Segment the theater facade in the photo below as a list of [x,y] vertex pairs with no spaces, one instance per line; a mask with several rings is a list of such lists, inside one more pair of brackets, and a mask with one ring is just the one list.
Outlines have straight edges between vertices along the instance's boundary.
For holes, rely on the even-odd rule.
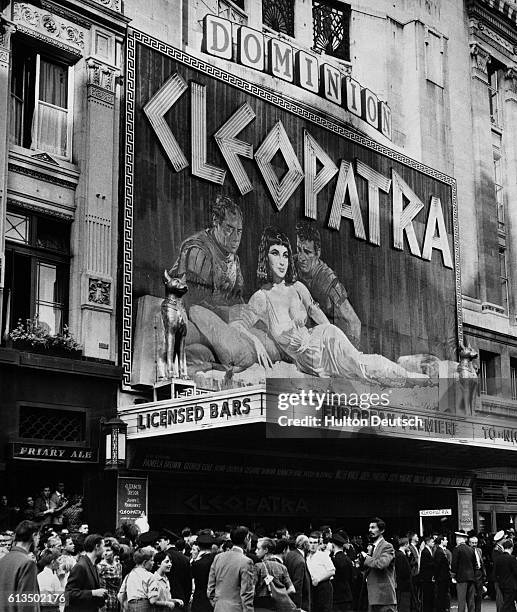
[[[208,14],[190,5],[162,18],[186,27],[169,31],[130,1],[125,9],[132,20],[126,42],[121,182],[120,287],[120,357],[124,375],[117,410],[127,429],[127,464],[119,476],[146,480],[145,506],[152,526],[222,527],[236,521],[270,530],[282,523],[298,530],[329,523],[362,534],[370,514],[382,514],[394,531],[466,528],[488,531],[511,527],[517,514],[516,427],[501,360],[485,361],[499,343],[511,355],[512,331],[492,322],[499,297],[490,288],[490,244],[473,234],[465,157],[466,135],[458,136],[459,110],[452,101],[456,76],[479,83],[478,64],[467,74],[458,57],[469,57],[469,42],[454,24],[470,19],[461,6],[414,8],[412,42],[423,72],[399,79],[392,69],[377,67],[364,35],[374,24],[348,3],[330,3],[356,38],[346,58],[333,56],[329,48],[318,53],[300,34],[300,19],[308,20],[318,32],[318,1],[310,13],[296,1],[293,32],[269,20],[266,1],[259,16],[251,6],[221,2]],[[186,376],[171,375],[166,339],[176,321],[164,305],[164,273],[187,284]],[[298,287],[295,302],[275,301],[269,271],[281,255],[287,260],[286,285]],[[470,254],[475,250],[485,284],[474,307]],[[387,8],[378,19],[402,38],[408,34]],[[301,402],[301,392],[312,390],[324,398],[318,406]],[[322,338],[316,349],[307,340],[321,332]],[[400,60],[399,52],[386,46],[387,57]],[[336,404],[323,396],[326,392],[340,395]],[[426,123],[436,109],[437,127]],[[511,299],[504,314],[510,321]]]

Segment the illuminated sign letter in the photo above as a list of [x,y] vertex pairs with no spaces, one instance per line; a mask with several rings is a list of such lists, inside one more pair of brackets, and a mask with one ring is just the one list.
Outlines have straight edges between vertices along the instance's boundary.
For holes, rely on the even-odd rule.
[[436,249],[442,252],[443,263],[445,267],[453,269],[452,259],[447,236],[441,201],[438,197],[432,196],[431,199],[429,212],[422,251],[422,259],[431,260],[432,256],[432,249]]
[[348,111],[360,117],[362,116],[362,108],[361,87],[359,83],[353,79],[347,77],[345,90],[346,94],[346,107]]
[[391,180],[374,170],[364,163],[357,159],[356,166],[357,174],[366,180],[368,185],[368,199],[369,221],[369,241],[373,244],[380,245],[380,222],[379,199],[379,189],[387,193],[389,192],[391,184]]
[[192,166],[192,174],[208,181],[223,185],[226,172],[220,168],[207,163],[207,145],[206,108],[206,86],[193,82],[191,84],[191,136],[192,140],[191,144],[192,154],[191,160]]
[[230,60],[232,59],[232,22],[228,20],[209,14],[204,18],[204,32],[203,51],[211,55]]
[[241,162],[238,157],[240,155],[253,160],[253,146],[246,142],[235,138],[256,116],[254,112],[248,103],[244,103],[226,122],[214,135],[216,141],[227,164],[241,194],[243,195],[253,190],[253,186]]
[[[261,144],[255,154],[255,159],[270,192],[272,198],[278,210],[281,210],[302,181],[304,176],[303,171],[283,126],[281,122],[278,121]],[[271,163],[271,161],[279,150],[280,151],[288,168],[288,170],[280,181]]]
[[321,71],[322,71],[322,81],[323,93],[326,99],[337,104],[341,104],[342,96],[342,76],[339,70],[328,64],[323,64]]
[[288,44],[282,41],[271,38],[269,42],[269,68],[272,75],[289,82],[292,82],[294,77],[293,62],[293,48]]
[[[422,202],[409,186],[396,171],[392,169],[393,190],[392,195],[393,221],[393,246],[399,250],[403,250],[404,244],[404,231],[406,234],[411,253],[416,256],[421,257],[420,249],[417,240],[415,230],[413,224],[413,220],[424,206]],[[409,204],[404,208],[403,195],[409,200]]]
[[391,110],[389,106],[384,102],[379,102],[379,128],[382,134],[391,140],[392,136],[392,121]]
[[318,94],[319,88],[319,66],[318,59],[314,56],[304,51],[299,51],[296,56],[296,75],[297,83],[300,87]]
[[372,92],[368,89],[364,89],[362,93],[363,101],[363,107],[364,117],[367,122],[374,127],[378,129],[379,119],[379,102],[377,96]]
[[147,103],[143,109],[170,161],[175,171],[179,172],[188,166],[188,162],[164,117],[164,116],[179,99],[188,87],[185,81],[180,75],[176,73],[170,77],[152,98]]
[[237,57],[240,64],[262,71],[264,70],[264,36],[260,32],[245,26],[240,26],[238,33],[238,53]]
[[[342,159],[340,166],[335,192],[328,224],[329,227],[339,230],[342,217],[352,219],[354,227],[355,236],[366,241],[366,236],[364,226],[352,164]],[[347,205],[345,201],[347,190],[349,195],[350,204]]]
[[[317,219],[317,195],[338,171],[337,167],[327,154],[310,134],[307,130],[304,130],[304,157],[305,179],[305,215],[310,218]],[[317,160],[322,164],[321,170],[317,174]]]

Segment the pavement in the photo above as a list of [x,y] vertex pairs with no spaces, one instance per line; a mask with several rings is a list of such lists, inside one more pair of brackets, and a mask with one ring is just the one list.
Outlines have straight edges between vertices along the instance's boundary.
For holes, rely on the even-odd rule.
[[[496,612],[496,606],[495,601],[494,601],[490,599],[484,599],[482,602],[482,612]],[[450,608],[451,612],[457,612],[458,608],[457,603],[457,601],[453,601],[451,602],[451,606]]]

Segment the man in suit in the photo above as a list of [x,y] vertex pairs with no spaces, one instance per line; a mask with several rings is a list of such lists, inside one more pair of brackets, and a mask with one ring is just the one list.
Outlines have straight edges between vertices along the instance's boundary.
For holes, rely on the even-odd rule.
[[86,537],[83,545],[85,554],[80,556],[70,573],[65,589],[65,595],[67,604],[64,612],[93,612],[103,607],[107,596],[107,590],[104,588],[100,588],[100,584],[96,566],[102,557],[104,552],[104,541],[101,535],[97,534],[93,534]]
[[198,536],[196,542],[200,550],[198,556],[192,563],[192,574],[195,585],[191,608],[191,612],[212,612],[213,609],[207,595],[207,591],[210,569],[216,555],[212,551],[212,545],[216,542],[210,531],[202,531]]
[[453,551],[451,573],[453,582],[457,584],[458,612],[465,612],[466,605],[469,612],[475,612],[475,602],[474,598],[475,586],[474,587],[475,580],[476,558],[473,549],[467,545],[468,535],[464,532],[459,531],[455,532],[457,545]]
[[369,534],[370,544],[366,552],[361,552],[364,564],[367,569],[366,579],[368,596],[369,612],[397,612],[395,570],[395,552],[393,546],[384,539],[385,523],[381,518],[376,517],[369,522]]
[[499,585],[495,576],[495,564],[498,557],[503,554],[503,550],[502,543],[505,537],[505,533],[502,529],[494,535],[494,548],[492,552],[492,571],[491,578],[494,583],[494,587],[496,596],[496,612],[501,612],[503,603],[502,593],[500,589]]
[[420,569],[420,561],[419,538],[418,533],[411,531],[406,534],[409,542],[408,551],[408,556],[411,572],[411,599],[410,606],[411,612],[420,612],[421,606],[421,592],[418,577]]
[[446,553],[449,552],[447,548],[448,541],[446,536],[438,536],[435,541],[434,565],[435,587],[436,591],[435,598],[435,606],[436,612],[449,612],[450,608],[450,588],[451,580],[449,559]]
[[346,543],[345,539],[339,534],[335,534],[330,537],[333,555],[332,561],[336,569],[333,581],[333,603],[332,612],[347,612],[351,609],[352,601],[352,591],[353,563],[343,550]]
[[[37,577],[38,570],[35,562],[29,558],[29,552],[37,547],[39,540],[39,525],[34,522],[25,520],[16,527],[13,547],[0,561],[0,591],[2,598],[0,609],[10,612],[15,612],[27,610],[27,604],[20,604],[8,601],[8,594],[39,593]],[[35,604],[31,611],[39,612],[39,604]]]
[[306,535],[302,534],[295,539],[295,548],[287,553],[285,560],[285,564],[296,592],[291,594],[291,598],[297,606],[303,610],[308,611],[311,609],[311,579],[306,565],[305,558],[309,548],[309,540]]
[[175,599],[180,599],[187,604],[190,600],[192,593],[192,574],[189,559],[172,544],[180,539],[177,535],[167,529],[163,529],[157,541],[157,547],[168,554],[172,564],[170,575],[171,598]]
[[434,538],[431,534],[424,537],[425,545],[421,552],[420,559],[420,570],[418,576],[421,590],[422,600],[422,612],[432,612],[434,605],[434,601],[435,597],[434,592],[434,543]]
[[397,606],[398,612],[410,612],[411,594],[411,569],[409,561],[409,545],[408,538],[402,536],[395,545],[395,559],[396,581],[396,590]]
[[475,535],[470,535],[468,542],[469,545],[474,551],[476,558],[475,581],[474,580],[475,588],[475,612],[481,612],[481,604],[483,597],[483,589],[486,579],[486,571],[481,548],[478,547],[478,537]]
[[254,571],[253,562],[245,554],[249,549],[251,538],[249,531],[246,527],[240,526],[231,530],[230,537],[233,544],[232,548],[216,556],[210,568],[207,595],[214,608],[214,612],[253,612],[254,587]]
[[503,601],[502,606],[502,612],[515,612],[515,599],[517,595],[517,560],[513,555],[513,544],[512,540],[505,540],[502,544],[503,552],[497,556],[494,566],[494,574],[501,591]]

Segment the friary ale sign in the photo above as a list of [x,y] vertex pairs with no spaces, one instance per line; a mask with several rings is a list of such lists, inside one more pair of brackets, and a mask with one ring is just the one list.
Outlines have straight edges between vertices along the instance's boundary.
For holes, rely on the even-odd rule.
[[[184,298],[188,315],[187,358],[189,373],[201,388],[221,389],[264,382],[265,374],[257,355],[267,356],[279,376],[295,378],[311,369],[306,353],[313,350],[312,339],[322,331],[322,352],[310,355],[356,371],[360,359],[382,376],[406,377],[396,362],[402,356],[438,360],[455,360],[460,327],[458,320],[457,235],[454,180],[352,131],[315,108],[299,105],[268,90],[133,30],[128,39],[126,166],[124,297],[124,330],[123,357],[126,383],[152,384],[159,368],[160,305],[164,295],[162,271],[185,279],[189,289]],[[269,293],[267,280],[273,269],[284,278],[292,297],[283,304]],[[266,254],[264,246],[272,235],[279,237]],[[294,329],[284,330],[281,321],[290,320]],[[326,353],[329,344],[338,347],[334,356]]]

